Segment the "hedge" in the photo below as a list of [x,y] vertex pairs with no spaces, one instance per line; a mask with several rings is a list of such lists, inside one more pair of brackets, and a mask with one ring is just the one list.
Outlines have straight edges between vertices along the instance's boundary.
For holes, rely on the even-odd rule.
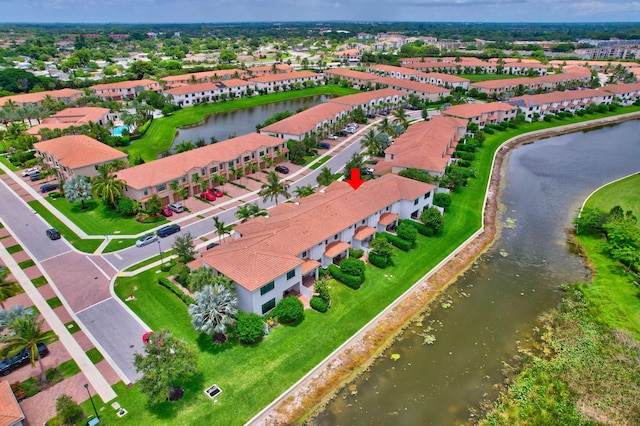
[[310,307],[317,311],[321,312],[322,313],[326,312],[328,309],[328,303],[324,300],[321,298],[317,296],[313,296],[310,301]]
[[364,250],[362,249],[358,249],[358,250],[350,248],[348,249],[349,253],[349,257],[352,258],[358,259],[363,256],[364,252]]
[[416,228],[420,234],[428,237],[432,237],[435,233],[433,229],[433,228],[430,227],[421,223],[408,219],[401,219],[400,218],[399,223],[408,223]]
[[364,279],[365,270],[365,266],[364,262],[358,259],[352,258],[343,258],[340,263],[340,268],[342,272],[349,275],[361,277]]
[[412,243],[415,243],[418,234],[417,229],[409,224],[405,223],[402,223],[398,225],[396,232],[397,236],[403,239]]
[[158,284],[168,289],[182,300],[187,306],[191,304],[195,303],[194,299],[185,293],[168,279],[161,276],[158,280]]
[[390,265],[390,258],[386,256],[384,256],[371,252],[368,254],[369,263],[379,268],[383,269]]
[[355,289],[359,289],[362,283],[362,278],[360,277],[350,275],[346,274],[340,270],[340,268],[333,264],[331,264],[328,269],[332,277],[346,285],[351,288]]
[[391,244],[403,251],[410,251],[413,245],[413,243],[409,241],[403,239],[395,235],[386,232],[384,233],[377,233],[375,237],[380,237],[387,238]]

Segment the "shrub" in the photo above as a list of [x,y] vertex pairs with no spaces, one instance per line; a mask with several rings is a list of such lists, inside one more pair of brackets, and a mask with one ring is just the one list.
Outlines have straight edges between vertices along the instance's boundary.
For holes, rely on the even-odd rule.
[[489,134],[491,135],[495,133],[495,132],[492,128],[488,128],[485,126],[483,130],[485,132],[483,133]]
[[184,266],[177,275],[174,276],[175,281],[182,285],[186,287],[188,285],[188,281],[190,273],[190,269],[188,267]]
[[474,154],[470,152],[460,151],[456,151],[455,154],[457,158],[468,161],[473,161],[474,157]]
[[364,252],[364,250],[360,249],[356,250],[351,248],[349,248],[349,257],[351,258],[358,259],[363,256]]
[[123,197],[118,202],[118,209],[120,213],[124,216],[134,216],[139,210],[139,204],[135,201],[129,198]]
[[451,204],[451,197],[449,194],[443,193],[436,193],[434,196],[433,200],[433,204],[437,206],[445,208],[450,206]]
[[239,310],[236,323],[236,336],[241,343],[250,344],[256,343],[262,339],[264,327],[262,318],[257,313],[246,313]]
[[317,296],[313,296],[310,301],[310,305],[313,309],[322,313],[326,312],[328,309],[328,303],[324,300],[321,298]]
[[461,167],[463,167],[467,168],[471,167],[472,163],[473,162],[461,159],[458,159],[455,163]]
[[21,382],[17,381],[13,383],[10,386],[17,400],[20,401],[26,398],[26,393],[22,386]]
[[368,256],[369,262],[373,265],[379,268],[383,269],[390,265],[390,258],[386,256],[384,256],[371,252],[370,252]]
[[302,303],[298,298],[293,296],[282,298],[274,310],[274,316],[277,316],[280,323],[287,324],[295,322],[303,318],[304,314],[304,307]]
[[386,233],[380,233],[376,234],[376,237],[381,237],[385,238],[393,245],[401,250],[406,251],[410,251],[412,247],[413,243],[409,241],[403,239],[395,235],[390,234],[385,232]]
[[426,171],[413,168],[405,169],[398,173],[399,177],[400,176],[427,183],[433,183],[433,177]]
[[444,226],[444,220],[441,213],[436,207],[431,207],[424,210],[420,216],[420,220],[426,225],[432,228],[435,234],[440,232]]
[[399,237],[414,244],[416,240],[418,232],[416,228],[406,223],[401,223],[398,227],[396,232],[398,237]]
[[187,305],[193,304],[194,302],[193,298],[186,294],[168,279],[163,277],[158,278],[158,283],[169,290],[177,296]]
[[327,282],[325,281],[317,281],[314,286],[314,290],[320,298],[328,302],[330,301],[330,297],[329,286]]
[[60,192],[56,191],[49,193],[48,197],[54,199],[61,197],[63,195]]
[[344,258],[340,263],[340,268],[343,273],[350,275],[364,278],[365,266],[364,262],[358,259],[352,258]]
[[81,407],[67,394],[61,394],[56,400],[56,409],[58,424],[65,425],[69,425],[80,424],[83,419],[85,414]]
[[328,269],[331,275],[337,280],[341,282],[351,288],[355,289],[359,289],[362,283],[362,277],[355,276],[349,275],[344,273],[340,268],[333,264],[331,264]]
[[546,122],[551,122],[553,118],[551,114],[548,114],[544,116],[543,120]]

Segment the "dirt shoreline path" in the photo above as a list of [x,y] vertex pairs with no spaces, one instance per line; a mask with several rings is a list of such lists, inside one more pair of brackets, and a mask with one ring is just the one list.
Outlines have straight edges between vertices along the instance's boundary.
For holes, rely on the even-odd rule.
[[500,206],[498,201],[503,173],[503,165],[510,151],[523,144],[550,137],[623,122],[640,118],[640,112],[627,114],[547,129],[516,136],[508,140],[497,149],[494,157],[483,210],[483,226],[455,251],[415,284],[405,293],[311,371],[248,422],[247,425],[289,425],[300,421],[300,419],[322,408],[344,385],[370,366],[378,354],[391,344],[395,338],[413,319],[427,308],[430,302],[472,264],[475,259],[490,247],[498,232],[496,219]]

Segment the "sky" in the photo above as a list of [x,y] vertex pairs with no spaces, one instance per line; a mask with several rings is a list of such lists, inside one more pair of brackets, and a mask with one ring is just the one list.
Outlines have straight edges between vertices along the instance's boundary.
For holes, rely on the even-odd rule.
[[640,22],[640,0],[0,0],[0,22],[39,23],[184,23],[250,22],[325,21],[395,21],[454,22]]

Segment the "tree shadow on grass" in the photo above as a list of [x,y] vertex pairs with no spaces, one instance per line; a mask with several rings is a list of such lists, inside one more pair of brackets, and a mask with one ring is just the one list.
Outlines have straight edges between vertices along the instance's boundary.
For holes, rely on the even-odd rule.
[[215,355],[216,354],[222,353],[232,348],[238,344],[235,340],[230,337],[228,339],[224,344],[218,344],[214,342],[212,337],[204,333],[199,333],[196,341],[200,352],[204,352]]
[[187,382],[178,381],[173,385],[182,387],[184,390],[184,397],[178,401],[172,402],[167,401],[160,404],[151,404],[147,402],[146,407],[147,411],[151,413],[159,420],[166,420],[164,421],[175,419],[180,413],[180,411],[195,404],[197,399],[204,390],[205,386],[204,375],[199,371],[192,379]]

